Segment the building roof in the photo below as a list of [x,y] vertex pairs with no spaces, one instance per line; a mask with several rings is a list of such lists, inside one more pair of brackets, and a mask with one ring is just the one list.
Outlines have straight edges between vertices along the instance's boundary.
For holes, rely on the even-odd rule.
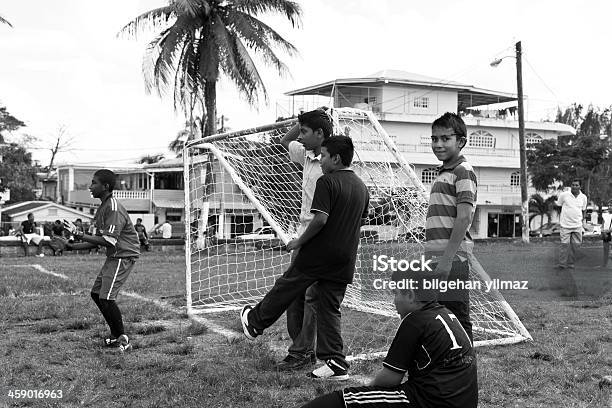
[[53,207],[61,208],[63,210],[74,213],[74,214],[88,219],[92,219],[94,217],[91,215],[74,209],[51,201],[27,201],[25,202],[18,203],[5,207],[2,211],[2,215],[12,218],[21,215],[29,213],[38,211],[44,208]]
[[27,211],[31,212],[31,210],[44,206],[50,203],[49,201],[27,201],[23,202],[17,203],[4,207],[2,211],[3,214],[9,216]]
[[144,169],[150,172],[171,171],[183,171],[183,161],[182,157],[178,157],[180,158],[175,158],[163,159],[156,163],[148,164],[144,165]]
[[331,95],[334,88],[339,85],[350,86],[376,87],[385,84],[409,85],[414,86],[432,88],[458,90],[459,106],[462,108],[508,102],[517,100],[516,94],[480,88],[474,86],[453,81],[435,78],[399,70],[383,70],[363,77],[351,78],[341,78],[287,92],[284,94],[289,96],[304,95],[323,95],[327,96]]
[[153,199],[153,202],[156,207],[161,208],[165,208],[182,209],[186,206],[185,205],[183,200],[182,200],[160,199]]

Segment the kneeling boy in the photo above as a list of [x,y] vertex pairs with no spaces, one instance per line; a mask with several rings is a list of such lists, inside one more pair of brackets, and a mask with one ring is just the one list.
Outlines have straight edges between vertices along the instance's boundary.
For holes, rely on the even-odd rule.
[[[366,408],[401,407],[438,408],[442,407],[455,408],[477,408],[478,395],[476,358],[469,337],[455,316],[447,309],[435,301],[436,293],[418,289],[396,289],[394,301],[396,309],[402,318],[399,328],[383,363],[383,367],[369,386],[349,388],[321,396],[303,406],[302,408],[344,408],[357,407]],[[395,273],[392,280],[396,280],[413,278],[421,288],[424,277],[407,276],[407,273]],[[407,372],[408,380],[402,383],[402,379]]]

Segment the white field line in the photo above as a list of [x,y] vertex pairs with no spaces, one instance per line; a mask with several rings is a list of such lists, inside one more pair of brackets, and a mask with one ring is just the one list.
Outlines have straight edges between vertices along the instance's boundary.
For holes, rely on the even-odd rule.
[[[207,319],[199,316],[191,315],[190,313],[189,318],[194,321],[199,323],[205,326],[212,331],[225,337],[229,340],[233,340],[242,337],[240,333],[226,329]],[[184,311],[165,302],[155,299],[150,298],[131,292],[124,292],[122,294],[128,297],[145,302],[152,303],[161,308],[178,314],[184,313],[182,312]],[[39,272],[60,278],[64,280],[71,281],[69,277],[63,274],[53,272],[46,269],[38,264],[34,264],[30,265],[13,265],[10,267],[21,268],[25,268],[29,267],[33,268]]]

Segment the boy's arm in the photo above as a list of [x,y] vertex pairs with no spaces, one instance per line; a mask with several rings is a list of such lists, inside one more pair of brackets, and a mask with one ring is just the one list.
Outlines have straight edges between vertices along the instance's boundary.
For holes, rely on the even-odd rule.
[[455,220],[452,232],[447,246],[442,257],[438,263],[436,271],[441,275],[440,278],[445,279],[447,278],[451,268],[454,257],[465,236],[473,217],[472,204],[468,203],[459,203],[457,206],[457,216]]
[[400,385],[404,375],[397,372],[391,370],[385,367],[383,367],[377,374],[373,380],[367,386],[392,387]]
[[325,176],[322,176],[317,180],[310,212],[315,214],[313,219],[309,224],[306,230],[299,238],[291,241],[287,245],[287,250],[290,251],[300,247],[317,235],[326,224],[329,214],[331,211],[331,188]]
[[279,143],[287,149],[289,149],[289,143],[293,141],[297,140],[298,137],[300,133],[300,126],[298,121],[281,139]]
[[473,215],[473,210],[476,205],[477,189],[477,180],[476,175],[471,167],[462,165],[458,165],[454,172],[456,179],[454,184],[456,193],[457,212],[450,238],[443,255],[439,261],[436,270],[439,278],[446,279],[450,271],[454,257],[462,242],[471,223]]
[[309,224],[307,228],[302,235],[298,238],[291,241],[287,244],[287,251],[291,251],[300,247],[317,235],[327,222],[328,216],[327,214],[320,212],[316,212],[313,219]]
[[[68,243],[67,242],[66,247],[73,250],[94,249],[98,247],[99,245],[87,242],[83,242],[81,243]],[[81,237],[80,238],[84,241],[85,236]],[[104,242],[101,246],[107,246]],[[87,235],[87,237],[92,237],[91,235]]]

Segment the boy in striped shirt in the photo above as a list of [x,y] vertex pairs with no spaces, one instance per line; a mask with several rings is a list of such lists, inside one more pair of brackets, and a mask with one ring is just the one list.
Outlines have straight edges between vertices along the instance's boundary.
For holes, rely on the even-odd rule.
[[[473,247],[473,241],[469,232],[476,206],[477,194],[477,179],[473,168],[461,154],[461,149],[467,144],[467,128],[459,115],[447,112],[432,123],[432,151],[443,164],[438,168],[439,173],[432,186],[426,220],[425,243],[425,255],[427,259],[432,259],[436,265],[434,274],[439,280],[458,281],[467,281],[469,277],[469,261]],[[472,327],[469,314],[469,293],[467,289],[455,289],[439,294],[438,301],[455,315],[472,340]]]

